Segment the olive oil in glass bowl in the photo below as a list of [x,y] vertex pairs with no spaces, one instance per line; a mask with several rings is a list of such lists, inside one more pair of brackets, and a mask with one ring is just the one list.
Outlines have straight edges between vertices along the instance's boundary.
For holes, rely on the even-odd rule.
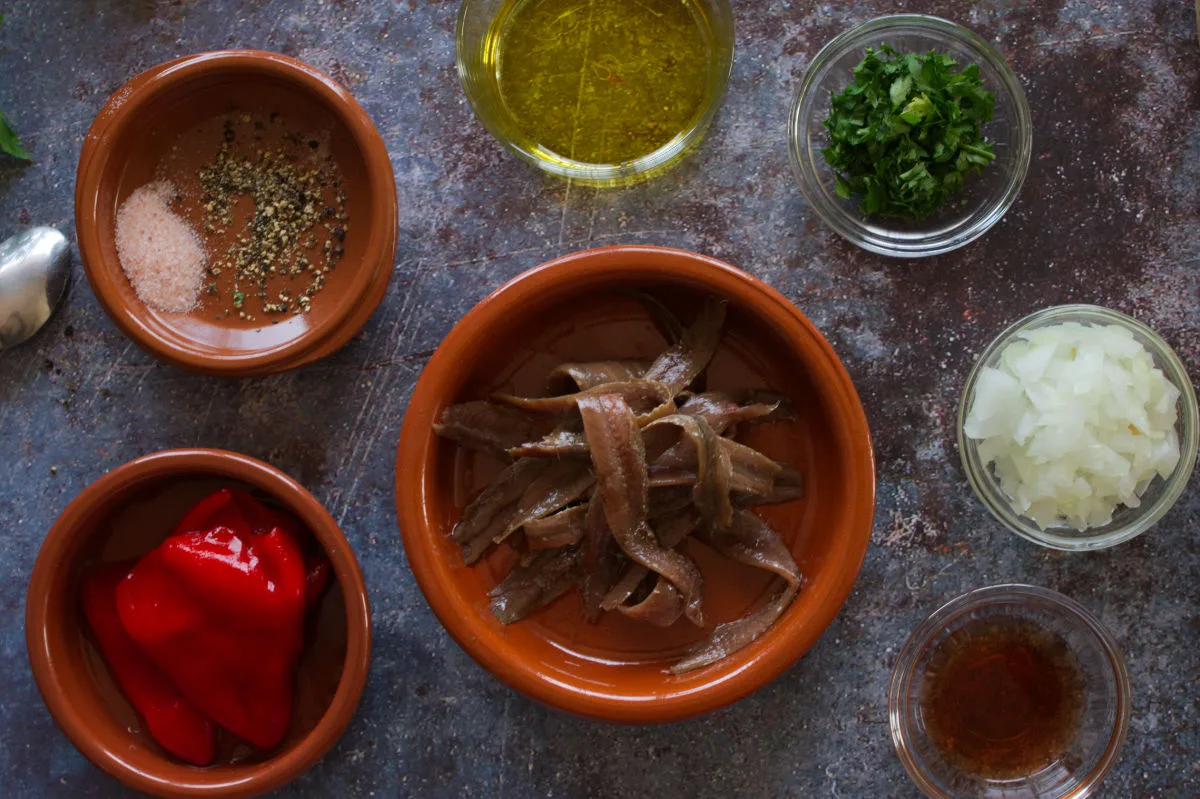
[[622,185],[653,177],[675,164],[702,139],[724,95],[733,57],[733,20],[728,0],[463,0],[457,28],[457,65],[464,90],[479,120],[500,141],[523,158],[549,173],[598,185]]

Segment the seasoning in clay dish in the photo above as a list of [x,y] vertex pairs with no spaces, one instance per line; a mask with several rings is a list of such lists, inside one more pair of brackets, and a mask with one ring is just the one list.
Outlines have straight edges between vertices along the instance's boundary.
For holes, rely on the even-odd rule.
[[314,297],[322,290],[327,276],[343,255],[347,227],[346,200],[334,162],[319,139],[285,130],[272,148],[257,131],[283,125],[279,117],[266,121],[241,113],[223,120],[223,138],[215,159],[199,169],[198,174],[204,231],[209,235],[221,235],[236,227],[236,207],[241,197],[251,198],[253,210],[235,239],[212,263],[208,272],[214,280],[226,275],[233,281],[226,311],[251,320],[255,318],[246,301],[247,296],[258,297],[262,312],[269,315],[309,312]]
[[[161,178],[136,190],[118,210],[117,243],[122,266],[142,301],[160,311],[185,313],[198,308],[218,319],[234,317],[248,322],[261,321],[260,313],[275,322],[288,315],[307,313],[344,254],[349,225],[343,181],[325,137],[296,132],[279,113],[263,117],[236,111],[209,119],[179,139],[157,170]],[[197,169],[187,170],[182,164],[197,151],[214,154]]]
[[186,221],[171,208],[171,200],[178,192],[172,184],[159,181],[139,187],[120,205],[117,214],[115,242],[121,267],[141,300],[156,311],[172,313],[186,313],[196,306],[203,285],[207,256],[199,237]]

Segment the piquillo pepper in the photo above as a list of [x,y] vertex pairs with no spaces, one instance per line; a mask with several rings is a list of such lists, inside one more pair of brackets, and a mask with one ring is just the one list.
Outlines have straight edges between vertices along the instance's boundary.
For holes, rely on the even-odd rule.
[[299,524],[290,514],[269,508],[253,497],[247,490],[232,488],[222,488],[202,499],[185,514],[172,530],[172,535],[205,531],[218,527],[226,527],[243,536],[251,534],[264,535],[277,526],[299,538]]
[[141,559],[117,589],[117,608],[122,624],[137,645],[197,707],[222,726],[260,748],[271,749],[283,739],[290,718],[295,667],[301,650],[309,575],[293,522],[243,492],[224,490],[205,499],[176,526],[177,532]]
[[[297,541],[301,540],[301,525],[290,513],[266,507],[244,489],[223,488],[209,495],[194,506],[174,527],[172,535],[201,531],[218,527],[227,527],[242,535],[267,533],[276,526],[293,535]],[[330,563],[323,552],[306,554],[306,604],[312,607],[328,585],[330,577]]]
[[306,557],[306,606],[312,607],[320,597],[329,583],[330,579],[331,565],[323,553],[318,555],[310,555]]
[[122,565],[85,575],[82,585],[83,610],[102,654],[119,686],[132,705],[145,721],[149,734],[164,748],[184,761],[199,766],[209,765],[213,760],[216,741],[216,725],[206,716],[139,650],[120,622],[116,601],[117,586],[129,572],[128,566]]

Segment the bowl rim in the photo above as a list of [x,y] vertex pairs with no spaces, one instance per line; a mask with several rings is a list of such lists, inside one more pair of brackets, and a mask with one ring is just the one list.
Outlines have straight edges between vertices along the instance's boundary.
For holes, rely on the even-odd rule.
[[[788,149],[793,171],[805,200],[834,232],[862,249],[881,255],[900,258],[919,258],[949,253],[978,239],[1001,219],[1017,199],[1028,173],[1032,154],[1032,117],[1028,101],[1020,82],[1002,54],[986,40],[967,27],[936,16],[920,14],[893,14],[876,17],[845,30],[826,43],[813,58],[793,96],[788,121]],[[876,35],[901,26],[923,29],[953,38],[979,52],[1000,78],[1000,87],[1012,100],[1019,139],[1015,144],[1015,158],[1002,194],[974,224],[938,238],[899,238],[863,232],[861,224],[854,224],[860,217],[829,197],[823,189],[806,123],[816,109],[817,78],[827,64],[852,48],[860,48]]]
[[[320,70],[294,58],[262,50],[240,49],[202,52],[163,62],[131,77],[106,101],[84,138],[76,174],[75,215],[78,244],[85,275],[104,311],[125,335],[157,358],[189,371],[220,376],[255,376],[283,371],[328,355],[346,343],[361,327],[382,300],[390,278],[398,240],[398,204],[394,175],[385,143],[367,113],[346,89]],[[326,321],[283,343],[253,351],[221,354],[193,347],[182,336],[172,334],[159,323],[130,312],[117,287],[126,279],[119,263],[114,264],[105,259],[103,242],[110,236],[98,224],[102,179],[109,167],[114,142],[135,126],[139,112],[152,103],[175,92],[180,83],[202,75],[257,76],[285,82],[322,99],[332,115],[344,125],[367,167],[370,213],[364,227],[373,232],[339,307]]]
[[[717,259],[683,250],[655,246],[617,245],[565,254],[520,274],[480,301],[448,334],[430,360],[410,399],[398,445],[396,476],[397,514],[408,563],[429,605],[455,641],[483,667],[512,688],[554,708],[595,719],[631,723],[662,723],[704,714],[737,701],[779,676],[812,646],[843,607],[864,561],[873,525],[875,501],[875,463],[866,416],[852,382],[829,343],[792,303],[764,282]],[[566,282],[583,279],[609,284],[653,279],[693,286],[735,300],[793,338],[809,340],[842,416],[849,467],[854,481],[847,492],[856,499],[849,516],[849,529],[831,558],[842,557],[842,569],[829,578],[829,585],[818,597],[816,609],[791,638],[780,638],[770,631],[754,645],[731,656],[729,668],[715,667],[672,679],[693,681],[690,687],[635,694],[577,687],[517,658],[509,660],[488,641],[497,636],[457,592],[451,569],[434,543],[447,533],[426,516],[427,463],[438,443],[431,424],[455,382],[455,366],[487,330],[502,322],[525,298]]]
[[932,638],[966,613],[991,605],[1012,604],[1050,606],[1081,623],[1100,644],[1112,668],[1116,687],[1114,725],[1108,744],[1094,767],[1077,786],[1059,799],[1083,799],[1091,794],[1114,767],[1127,735],[1132,703],[1132,689],[1127,667],[1119,645],[1111,633],[1090,610],[1072,598],[1051,589],[1020,583],[1004,583],[973,589],[943,604],[912,630],[899,653],[889,682],[888,699],[889,729],[897,755],[911,780],[929,799],[957,799],[940,790],[927,778],[910,751],[908,703],[904,701],[917,664]]
[[[956,437],[961,463],[974,494],[1000,524],[1010,531],[1041,546],[1062,551],[1089,551],[1107,548],[1130,540],[1150,529],[1168,513],[1185,491],[1195,467],[1200,440],[1200,410],[1194,388],[1185,365],[1171,346],[1149,326],[1129,315],[1101,306],[1086,304],[1065,304],[1041,309],[1025,316],[1005,328],[978,356],[964,384],[957,411]],[[1081,318],[1089,322],[1118,325],[1138,335],[1165,376],[1180,390],[1178,421],[1181,455],[1175,470],[1165,482],[1164,491],[1147,508],[1128,524],[1100,534],[1060,535],[1040,529],[1036,524],[1015,512],[987,466],[978,458],[978,443],[966,436],[964,427],[977,382],[984,367],[992,365],[1004,348],[1020,333],[1058,322],[1077,321]]]
[[464,45],[469,14],[474,11],[471,0],[463,0],[458,11],[455,28],[455,63],[461,86],[476,119],[496,141],[528,163],[548,174],[592,186],[624,186],[653,178],[673,166],[702,141],[717,113],[724,103],[735,57],[736,43],[735,21],[730,0],[709,0],[721,17],[713,29],[728,29],[726,53],[717,76],[717,87],[706,99],[704,106],[692,125],[656,150],[629,161],[614,165],[596,164],[580,161],[555,153],[558,161],[539,158],[532,149],[522,147],[497,125],[493,116],[483,110],[472,82]]
[[[344,733],[362,697],[369,671],[372,631],[369,596],[355,553],[334,519],[310,493],[285,473],[255,458],[224,450],[192,448],[161,451],[140,457],[115,468],[87,486],[68,504],[47,532],[31,573],[26,600],[26,645],[35,681],[53,719],[76,747],[95,765],[127,786],[150,794],[167,797],[247,797],[275,789],[293,780],[321,759]],[[257,764],[195,768],[163,758],[163,772],[154,773],[134,767],[120,750],[106,746],[90,733],[90,724],[69,699],[63,685],[63,662],[55,656],[56,644],[50,626],[49,608],[69,551],[91,533],[87,518],[116,494],[141,484],[199,473],[250,483],[284,504],[305,523],[328,556],[345,602],[347,641],[342,676],[328,709],[311,731],[288,751]]]

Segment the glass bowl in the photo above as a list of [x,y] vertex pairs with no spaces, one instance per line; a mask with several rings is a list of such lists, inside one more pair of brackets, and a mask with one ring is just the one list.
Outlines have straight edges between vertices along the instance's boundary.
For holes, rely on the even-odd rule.
[[[930,16],[906,14],[879,17],[844,32],[825,45],[815,56],[794,96],[789,123],[789,153],[804,198],[835,232],[866,250],[888,256],[910,258],[938,255],[958,248],[980,237],[1003,216],[1016,198],[1026,177],[1032,150],[1032,123],[1028,104],[1020,84],[1002,56],[978,35],[952,22]],[[831,95],[841,93],[852,80],[852,68],[862,60],[866,48],[888,44],[898,51],[923,53],[934,50],[951,55],[961,65],[978,64],[984,88],[996,95],[994,118],[983,126],[983,134],[994,143],[995,161],[978,174],[968,176],[962,191],[945,207],[920,223],[861,214],[857,199],[841,199],[835,192],[836,175],[821,153],[829,140],[823,124],[829,112]]]
[[524,132],[504,102],[499,89],[499,55],[493,30],[495,21],[502,15],[510,14],[526,0],[464,0],[459,11],[456,34],[456,57],[458,73],[466,96],[477,118],[496,139],[523,159],[553,175],[595,185],[625,185],[657,176],[677,163],[702,140],[725,95],[733,59],[734,43],[734,22],[729,0],[688,0],[702,19],[708,46],[707,84],[703,104],[690,126],[653,152],[625,162],[614,164],[585,163],[551,151]]
[[[1185,490],[1196,462],[1200,424],[1196,395],[1184,365],[1169,345],[1150,328],[1129,316],[1106,308],[1088,305],[1064,305],[1041,310],[1020,320],[1001,333],[981,354],[967,379],[958,410],[957,437],[961,460],[971,486],[983,504],[1004,527],[1042,546],[1067,551],[1103,549],[1128,540],[1146,531],[1167,513]],[[1151,355],[1154,363],[1179,390],[1177,431],[1180,439],[1180,460],[1170,478],[1154,477],[1142,497],[1140,507],[1119,506],[1109,524],[1081,532],[1069,527],[1052,527],[1043,531],[1030,519],[1019,514],[1012,508],[991,467],[985,464],[979,454],[978,442],[964,435],[964,425],[982,368],[996,366],[1005,347],[1024,332],[1065,322],[1077,322],[1087,325],[1116,325],[1129,330]]]
[[[1051,590],[1025,585],[997,585],[972,591],[945,604],[914,630],[903,647],[893,672],[889,692],[889,723],[894,744],[904,768],[918,788],[934,799],[965,797],[976,799],[1035,797],[1042,799],[1081,799],[1091,794],[1112,768],[1126,736],[1130,712],[1130,683],[1122,655],[1114,639],[1092,614],[1076,602]],[[980,619],[999,622],[1020,621],[1047,630],[1065,643],[1080,671],[1083,695],[1074,737],[1061,757],[1032,774],[1014,779],[992,780],[968,774],[949,763],[928,735],[922,703],[930,661],[951,635]]]

